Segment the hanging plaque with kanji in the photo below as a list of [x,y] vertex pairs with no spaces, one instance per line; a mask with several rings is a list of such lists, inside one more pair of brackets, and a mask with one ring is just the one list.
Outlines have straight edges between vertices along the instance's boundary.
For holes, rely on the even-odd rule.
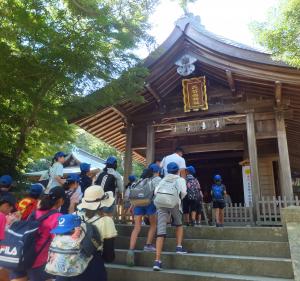
[[196,111],[203,110],[207,110],[208,108],[206,89],[205,76],[201,77],[200,77],[188,79],[183,79],[182,82],[183,89],[184,107],[184,112]]

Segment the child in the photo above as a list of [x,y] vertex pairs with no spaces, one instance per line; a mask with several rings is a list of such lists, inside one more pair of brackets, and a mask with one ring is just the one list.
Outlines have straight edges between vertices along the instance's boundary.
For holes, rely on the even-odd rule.
[[[0,197],[0,240],[3,240],[5,237],[6,220],[6,216],[8,216],[13,210],[16,203],[16,202],[15,198],[11,195],[9,194],[7,194]],[[0,269],[0,281],[5,281],[9,280],[8,277],[8,273],[5,269],[1,268]]]
[[39,183],[34,183],[36,184],[31,184],[28,195],[23,199],[18,202],[16,207],[19,212],[21,216],[21,220],[27,220],[27,219],[31,213],[37,209],[38,201],[39,197],[40,197],[44,190],[44,189],[43,185]]
[[52,188],[58,186],[63,186],[66,180],[64,179],[63,178],[64,173],[63,172],[63,165],[65,161],[66,154],[63,152],[57,152],[54,156],[52,160],[52,164],[49,170],[49,182],[47,186],[47,191],[48,191]]
[[130,202],[129,197],[130,192],[130,188],[136,181],[136,176],[132,175],[131,174],[128,178],[128,183],[125,187],[124,200],[124,218],[126,223],[126,219],[129,215],[129,217],[132,217],[132,224],[133,222],[133,209]]
[[93,257],[85,271],[80,275],[72,277],[57,277],[55,281],[103,281],[107,281],[107,275],[104,262],[112,262],[114,259],[114,240],[117,235],[117,233],[111,214],[104,213],[103,208],[109,209],[113,205],[115,200],[112,192],[105,192],[101,186],[94,185],[86,189],[82,202],[78,207],[79,211],[78,213],[82,218],[82,220],[93,224],[99,232],[102,240],[102,244],[97,253]]
[[11,176],[9,175],[4,175],[0,177],[0,196],[7,195],[5,194],[9,193],[12,187],[13,180]]
[[222,178],[219,174],[214,176],[214,181],[215,183],[213,184],[211,193],[212,193],[213,204],[213,208],[216,209],[216,227],[223,227],[224,225],[224,215],[225,201],[226,189],[225,185],[222,184]]
[[12,271],[10,274],[11,281],[25,281],[29,279],[31,281],[46,281],[52,278],[52,276],[46,273],[44,269],[47,262],[48,252],[53,235],[51,233],[52,229],[53,229],[57,226],[58,218],[61,214],[57,211],[63,204],[65,196],[65,192],[63,188],[59,186],[53,188],[46,194],[44,194],[35,213],[35,219],[39,219],[43,216],[48,214],[48,217],[43,220],[40,225],[39,230],[39,236],[36,241],[36,245],[35,249],[38,254],[34,262],[33,266],[29,269],[25,271]]
[[87,174],[91,171],[90,170],[91,165],[87,163],[81,163],[80,166],[80,172],[81,170],[80,178],[80,182],[81,192],[84,193],[86,189],[92,185],[92,178]]

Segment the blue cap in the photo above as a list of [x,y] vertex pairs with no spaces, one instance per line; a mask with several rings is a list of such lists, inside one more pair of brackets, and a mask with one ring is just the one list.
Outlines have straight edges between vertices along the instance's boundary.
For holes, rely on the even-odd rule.
[[36,184],[31,184],[29,191],[29,194],[38,196],[41,195],[44,190],[44,186],[40,183],[34,183]]
[[17,202],[15,197],[9,193],[5,193],[7,194],[1,196],[0,198],[0,202],[3,202],[1,203],[5,202],[11,205],[11,206],[15,206]]
[[179,170],[179,166],[174,162],[170,162],[167,166],[167,170],[169,173],[172,172],[177,172]]
[[112,165],[116,163],[117,162],[117,158],[113,156],[109,156],[106,161],[105,164],[109,164]]
[[61,157],[65,157],[68,155],[64,153],[65,152],[60,151],[56,153],[55,152],[54,158],[57,159]]
[[51,231],[52,234],[64,234],[70,232],[81,225],[81,219],[78,215],[70,214],[65,214],[67,215],[63,215],[58,218],[58,226]]
[[194,167],[192,166],[188,166],[186,169],[190,174],[195,175],[196,173],[196,171]]
[[0,185],[11,185],[13,181],[12,177],[9,175],[4,175],[0,177]]
[[217,181],[221,181],[222,179],[221,175],[218,175],[218,174],[214,176],[214,180]]
[[160,167],[156,164],[154,163],[150,165],[149,166],[149,170],[150,168],[153,172],[154,173],[158,173],[160,171]]
[[136,181],[136,176],[134,175],[130,175],[128,178],[129,181],[132,182]]
[[75,173],[72,173],[68,175],[66,181],[67,183],[74,182],[80,182],[80,177],[79,175]]
[[80,170],[83,172],[89,172],[90,170],[91,164],[85,163],[81,163],[80,166]]

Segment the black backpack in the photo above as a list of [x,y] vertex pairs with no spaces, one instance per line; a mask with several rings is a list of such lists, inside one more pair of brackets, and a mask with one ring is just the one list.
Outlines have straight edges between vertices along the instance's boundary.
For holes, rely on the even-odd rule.
[[40,224],[43,221],[53,214],[59,212],[56,210],[51,210],[46,214],[42,216],[38,219],[35,219],[35,212],[30,215],[27,221],[19,221],[12,224],[5,232],[5,239],[0,241],[0,266],[12,270],[19,271],[23,271],[31,268],[34,262],[37,257],[41,252],[46,245],[51,241],[51,237],[49,234],[49,238],[42,246],[40,251],[36,252],[35,249],[36,242],[39,236],[38,232]]
[[111,191],[115,194],[116,185],[116,181],[115,176],[106,172],[108,171],[105,171],[100,174],[95,182],[96,185],[100,185],[104,190],[106,192]]
[[81,243],[81,247],[83,252],[85,255],[85,256],[90,257],[94,255],[98,250],[102,243],[101,237],[99,232],[95,225],[92,224],[99,219],[100,219],[100,217],[95,220],[91,222],[90,221],[86,221],[85,223],[86,229],[85,236]]

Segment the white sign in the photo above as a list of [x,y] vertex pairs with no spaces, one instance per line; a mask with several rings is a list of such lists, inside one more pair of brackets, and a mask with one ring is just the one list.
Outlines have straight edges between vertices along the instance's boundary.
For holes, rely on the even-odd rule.
[[248,207],[249,207],[253,200],[252,197],[252,189],[251,174],[251,170],[249,165],[242,167],[243,179],[244,194],[244,198],[245,206]]

